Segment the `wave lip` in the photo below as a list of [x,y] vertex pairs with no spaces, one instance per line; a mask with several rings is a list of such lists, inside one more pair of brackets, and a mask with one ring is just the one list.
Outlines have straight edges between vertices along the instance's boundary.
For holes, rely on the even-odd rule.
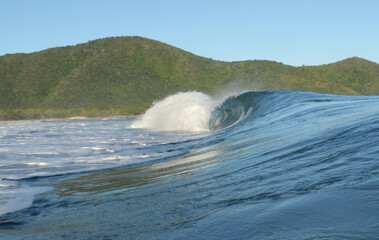
[[230,96],[218,106],[214,109],[210,118],[208,128],[212,131],[223,129],[230,127],[237,124],[244,119],[252,114],[257,108],[256,103],[257,103],[256,96],[257,92],[246,92],[238,95]]

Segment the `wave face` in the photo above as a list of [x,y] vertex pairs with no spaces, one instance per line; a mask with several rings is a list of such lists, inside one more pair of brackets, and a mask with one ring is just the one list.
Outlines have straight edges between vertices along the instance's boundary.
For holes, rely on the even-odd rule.
[[379,239],[379,96],[352,97],[287,91],[283,92],[246,92],[218,100],[198,92],[179,93],[155,103],[142,118],[0,124],[0,239],[204,239]]

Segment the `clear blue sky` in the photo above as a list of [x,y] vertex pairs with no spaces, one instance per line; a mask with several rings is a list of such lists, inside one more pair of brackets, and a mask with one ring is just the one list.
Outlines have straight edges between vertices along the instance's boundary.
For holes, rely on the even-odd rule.
[[28,53],[53,47],[73,45],[95,39],[116,36],[141,36],[167,43],[198,55],[218,60],[231,61],[260,59],[276,61],[295,66],[326,64],[354,56],[361,57],[379,63],[379,1],[374,0],[217,0],[0,0],[0,55],[23,52]]

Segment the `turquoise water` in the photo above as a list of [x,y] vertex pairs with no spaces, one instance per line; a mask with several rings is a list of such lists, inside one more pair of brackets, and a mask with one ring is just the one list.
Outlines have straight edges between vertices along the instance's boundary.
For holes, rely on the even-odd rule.
[[[147,119],[130,118],[74,121],[13,123],[0,125],[0,239],[379,239],[379,98],[338,96],[298,92],[247,92],[218,101],[197,94],[176,96],[206,108],[191,107],[196,113],[178,112],[171,121],[179,122],[190,119],[195,125],[170,123],[171,130],[161,124],[150,125],[163,110],[156,111]],[[168,107],[163,100],[161,107]],[[201,100],[192,102],[191,97]]]

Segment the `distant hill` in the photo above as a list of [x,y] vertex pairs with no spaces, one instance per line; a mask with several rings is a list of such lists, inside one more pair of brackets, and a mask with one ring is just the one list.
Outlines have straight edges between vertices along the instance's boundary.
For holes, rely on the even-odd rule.
[[351,58],[331,64],[319,66],[294,67],[271,61],[254,60],[256,61],[223,62],[201,57],[160,42],[139,37],[116,37],[92,41],[74,46],[55,48],[29,54],[10,54],[0,57],[0,119],[26,119],[55,117],[128,115],[141,113],[149,107],[152,102],[179,91],[196,90],[211,94],[217,92],[225,86],[239,88],[243,87],[258,90],[297,90],[324,93],[352,95],[379,95],[379,64],[358,58]]

